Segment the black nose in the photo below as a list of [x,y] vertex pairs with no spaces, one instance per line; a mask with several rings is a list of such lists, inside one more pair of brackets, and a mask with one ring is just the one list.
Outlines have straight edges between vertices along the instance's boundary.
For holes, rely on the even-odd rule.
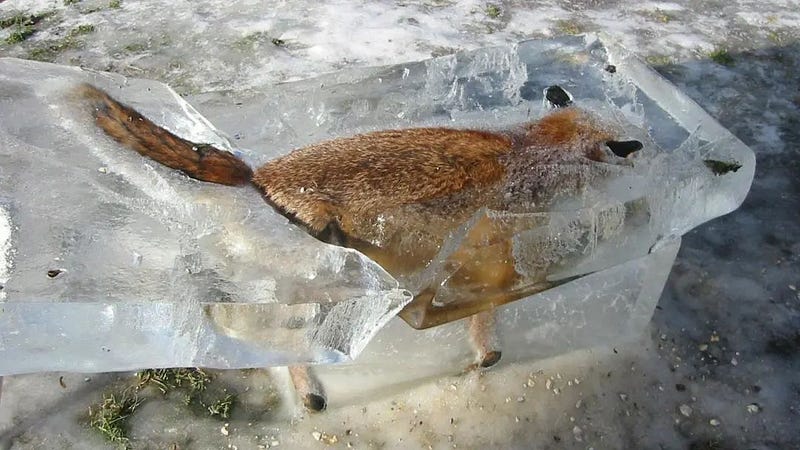
[[642,142],[634,140],[628,141],[614,141],[612,140],[605,143],[614,154],[620,157],[626,157],[632,153],[642,149],[643,147]]

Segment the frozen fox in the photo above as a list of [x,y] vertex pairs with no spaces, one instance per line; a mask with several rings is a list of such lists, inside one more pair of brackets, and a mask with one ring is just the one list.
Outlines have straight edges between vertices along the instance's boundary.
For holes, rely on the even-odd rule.
[[[563,93],[560,108],[539,120],[502,131],[437,128],[422,128],[380,131],[335,139],[302,148],[253,169],[229,152],[179,138],[93,86],[83,85],[79,91],[91,103],[96,124],[115,140],[149,158],[198,180],[233,186],[253,186],[279,212],[322,241],[360,250],[396,277],[417,271],[428,265],[449,235],[483,208],[512,209],[518,206],[508,199],[521,198],[528,202],[543,202],[554,181],[543,182],[542,170],[561,164],[588,164],[626,157],[643,146],[637,141],[618,141],[589,114],[571,106]],[[410,324],[422,328],[468,316],[468,331],[476,352],[476,366],[490,367],[500,359],[501,352],[495,340],[493,308],[523,296],[512,288],[518,276],[514,268],[510,230],[483,218],[475,223],[449,258],[457,269],[448,282],[474,298],[483,291],[493,293],[475,301],[451,304],[432,313],[430,306],[437,294],[436,284],[421,290],[401,315]],[[307,409],[319,411],[326,407],[325,392],[308,367],[290,367],[293,382]],[[555,183],[576,183],[556,178]],[[420,319],[421,309],[431,313]],[[552,88],[559,99],[559,88]]]

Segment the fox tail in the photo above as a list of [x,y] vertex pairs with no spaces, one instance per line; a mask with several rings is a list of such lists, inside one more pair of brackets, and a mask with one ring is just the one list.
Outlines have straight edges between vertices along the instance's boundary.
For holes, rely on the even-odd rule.
[[79,89],[79,94],[90,102],[94,109],[93,113],[97,125],[112,138],[135,151],[168,167],[179,170],[195,179],[225,185],[236,186],[250,183],[253,173],[249,166],[230,152],[220,150],[208,144],[197,144],[181,138],[158,126],[131,108],[118,102],[105,92],[89,84],[82,84]]

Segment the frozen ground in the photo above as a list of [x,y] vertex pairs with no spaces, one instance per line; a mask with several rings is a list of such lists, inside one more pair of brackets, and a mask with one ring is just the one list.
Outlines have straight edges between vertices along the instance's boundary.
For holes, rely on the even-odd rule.
[[[34,13],[55,9],[57,13],[41,20],[27,39],[14,44],[9,28],[0,31],[0,55],[37,58],[164,81],[186,95],[202,112],[205,104],[244,102],[262,86],[353,66],[395,63],[532,37],[586,31],[605,31],[637,51],[754,150],[759,164],[750,197],[738,211],[687,234],[648,334],[640,340],[605,352],[585,352],[525,365],[505,365],[489,372],[439,380],[355,406],[343,407],[322,415],[285,417],[277,412],[289,407],[277,392],[285,381],[261,371],[219,373],[218,382],[239,393],[240,405],[229,422],[189,414],[178,398],[145,403],[132,419],[131,434],[135,447],[221,448],[310,447],[314,446],[476,448],[491,446],[538,448],[800,448],[800,381],[800,302],[798,268],[800,217],[800,154],[799,13],[794,2],[709,1],[628,3],[615,1],[491,3],[432,1],[340,3],[288,2],[283,3],[198,1],[158,2],[122,1],[117,9],[108,2],[7,1],[0,3],[0,16],[18,10]],[[80,424],[88,405],[98,401],[103,391],[130,374],[102,375],[45,374],[7,378],[0,413],[0,444],[16,448],[61,448],[69,441],[90,449],[105,445],[102,437]]]

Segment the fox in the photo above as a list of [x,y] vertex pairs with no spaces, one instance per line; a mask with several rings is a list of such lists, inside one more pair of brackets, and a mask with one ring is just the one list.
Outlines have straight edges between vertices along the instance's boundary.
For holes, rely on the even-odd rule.
[[[199,181],[256,189],[269,206],[322,242],[358,250],[397,278],[425,269],[437,255],[446,239],[484,208],[503,210],[524,209],[526,204],[546,204],[554,183],[576,183],[580,181],[541,176],[544,171],[560,164],[612,163],[643,148],[637,140],[617,140],[613,132],[590,113],[572,105],[571,97],[558,86],[548,87],[546,98],[554,108],[542,118],[502,130],[490,130],[431,127],[382,130],[333,139],[299,148],[254,169],[232,153],[207,144],[191,142],[172,133],[93,85],[83,84],[76,89],[80,97],[88,101],[95,124],[110,138],[150,159]],[[527,295],[513,288],[519,278],[512,253],[512,229],[482,216],[475,220],[456,249],[447,256],[449,266],[457,267],[448,280],[450,295],[464,295],[468,302],[450,302],[441,307],[434,307],[440,287],[436,282],[420,290],[398,315],[415,328],[424,328],[466,317],[467,332],[475,352],[475,362],[468,369],[489,368],[499,361],[502,354],[495,332],[495,308]],[[290,377],[305,408],[313,413],[326,409],[327,394],[310,366],[289,366]]]

